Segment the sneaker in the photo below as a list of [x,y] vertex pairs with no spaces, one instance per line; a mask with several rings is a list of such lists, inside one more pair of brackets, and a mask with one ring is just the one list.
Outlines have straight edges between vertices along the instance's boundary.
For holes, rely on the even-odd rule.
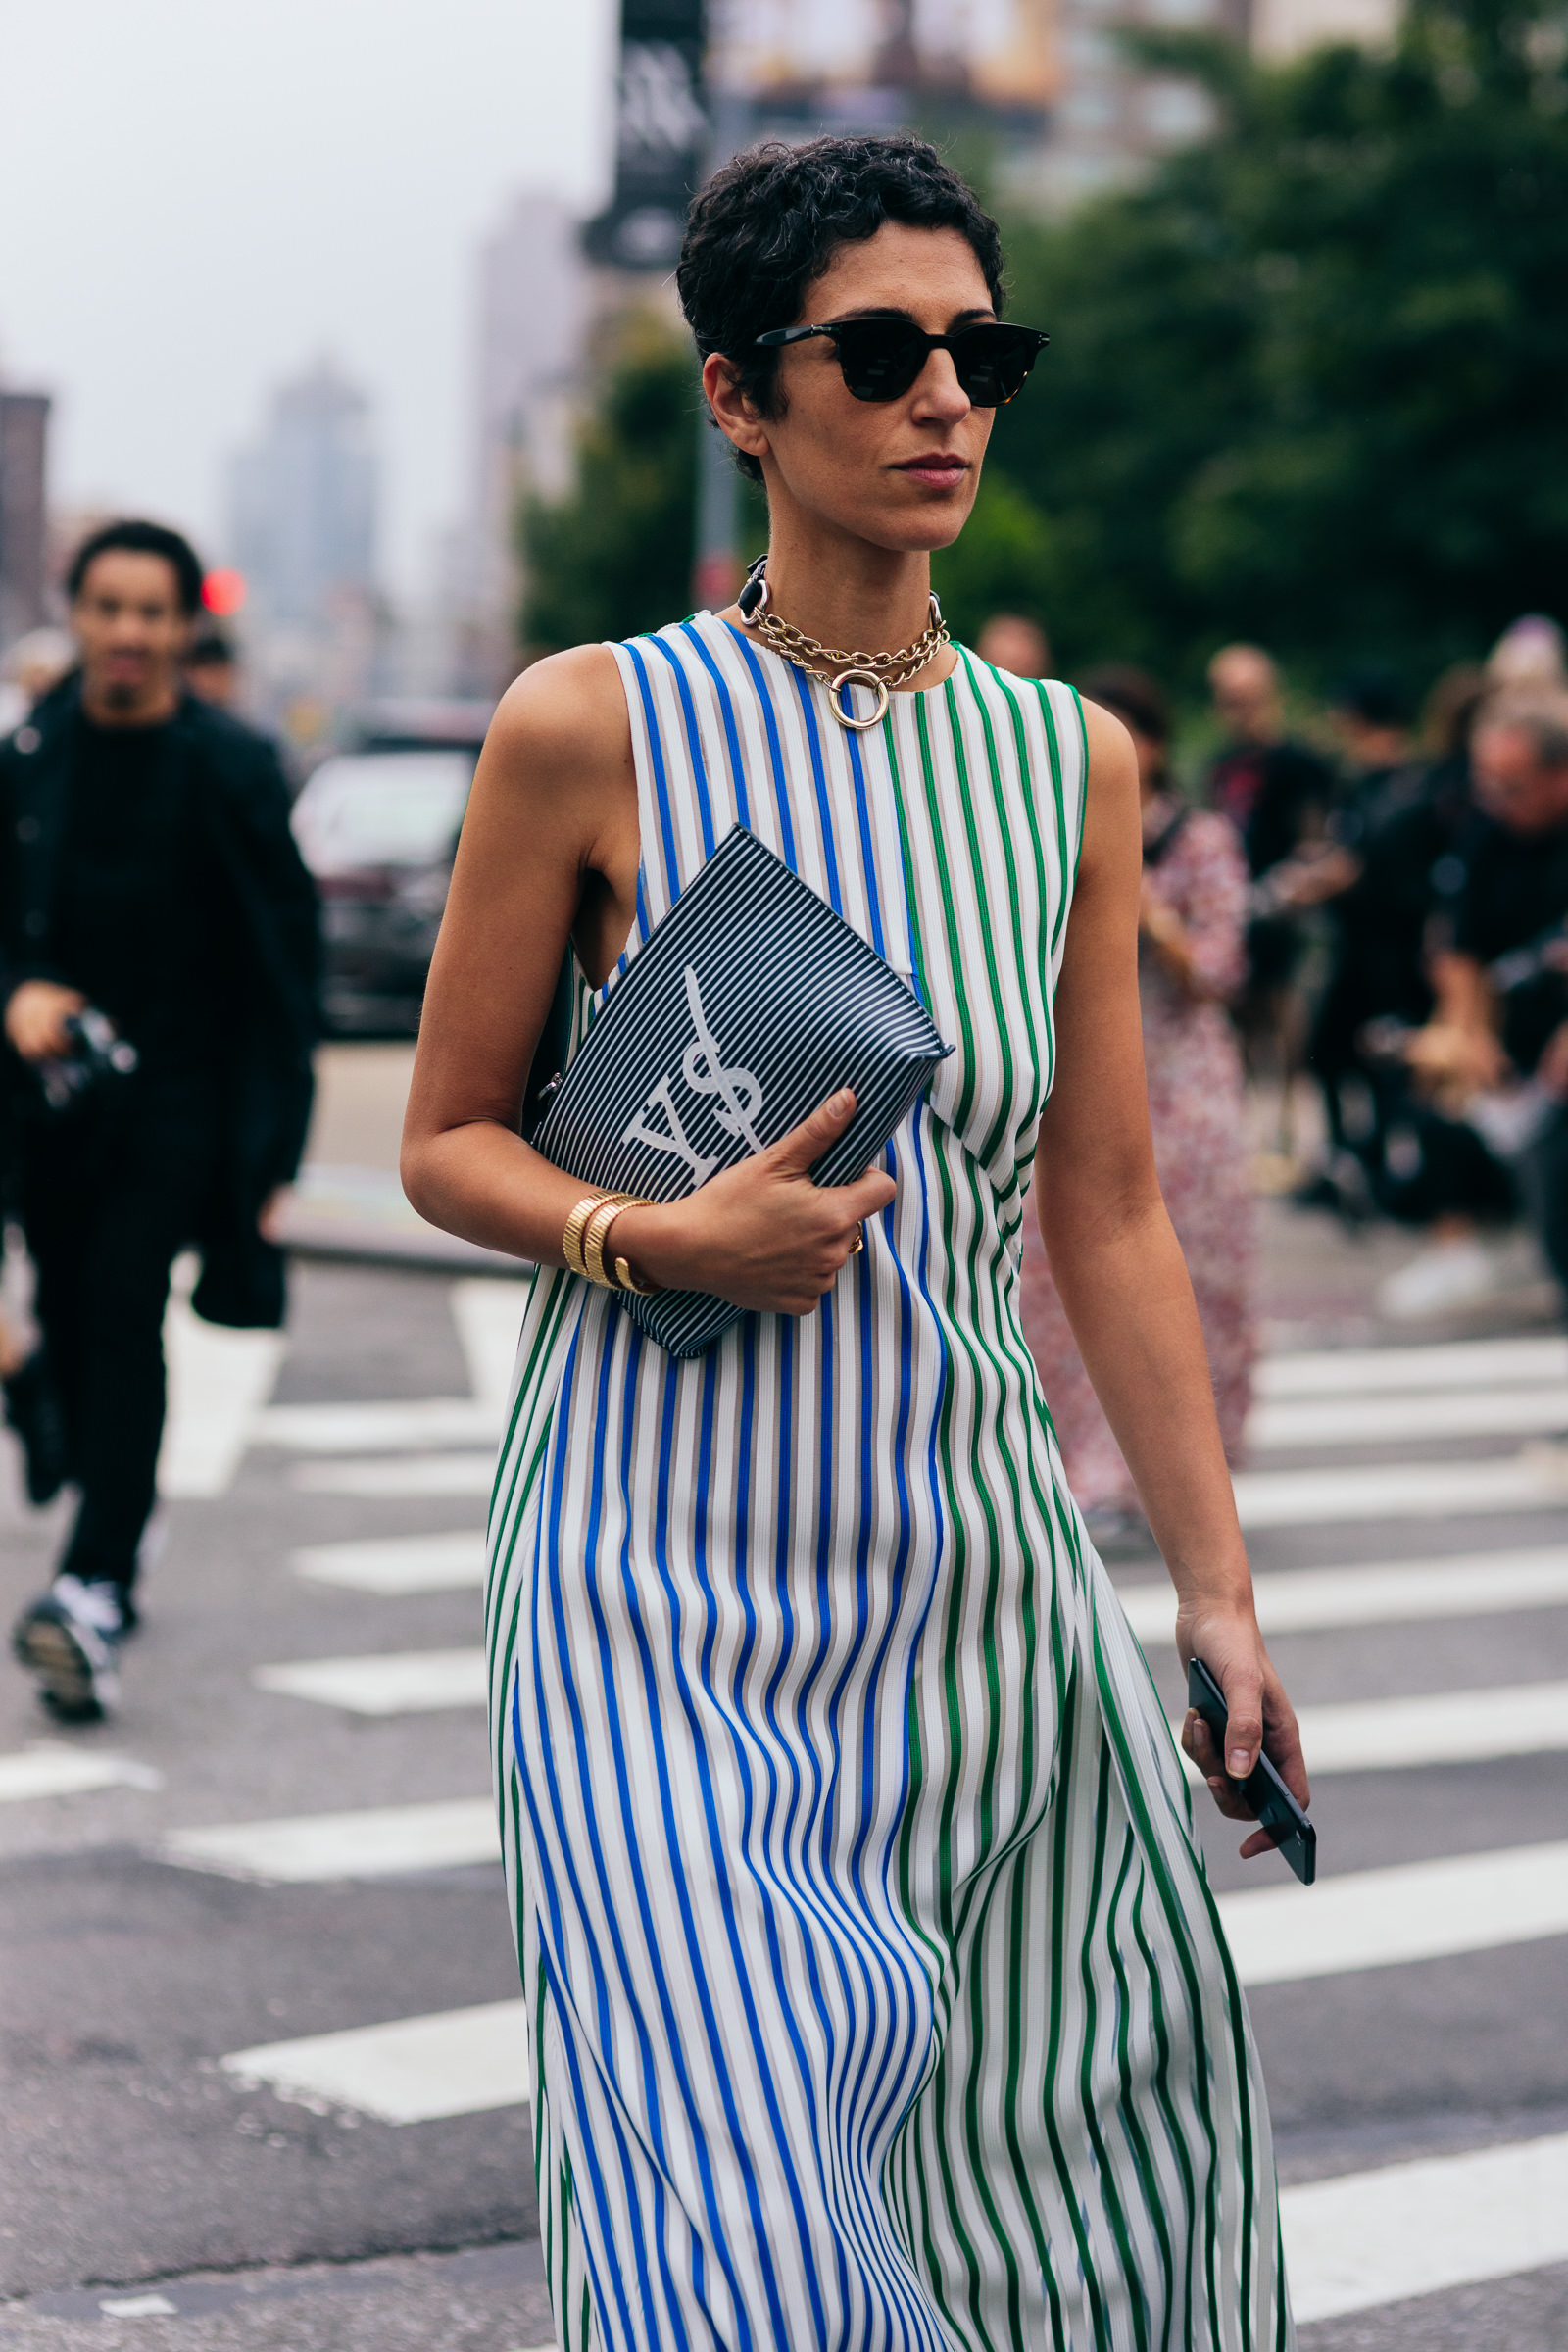
[[10,1376],[0,1383],[5,1420],[17,1435],[24,1452],[26,1488],[29,1501],[37,1507],[49,1503],[59,1492],[69,1469],[64,1418],[56,1392],[49,1378],[43,1350],[39,1348]]
[[25,1608],[13,1630],[13,1649],[20,1662],[37,1678],[42,1704],[58,1721],[73,1723],[102,1721],[119,1698],[115,1646],[135,1620],[119,1586],[105,1579],[86,1582],[69,1573],[58,1577],[50,1591]]
[[1489,1252],[1475,1237],[1463,1237],[1434,1245],[1378,1286],[1375,1304],[1383,1315],[1394,1321],[1418,1321],[1464,1309],[1487,1298],[1496,1287],[1496,1277]]

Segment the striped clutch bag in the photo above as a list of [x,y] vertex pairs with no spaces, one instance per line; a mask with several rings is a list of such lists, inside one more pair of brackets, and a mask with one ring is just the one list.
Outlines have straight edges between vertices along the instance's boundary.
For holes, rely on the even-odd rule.
[[[845,1083],[855,1087],[858,1104],[851,1126],[811,1171],[820,1186],[850,1182],[872,1162],[949,1051],[906,983],[787,865],[744,827],[735,827],[655,929],[610,995],[530,1139],[542,1155],[593,1188],[665,1202],[689,1195],[718,1171],[779,1141]],[[617,1300],[657,1344],[681,1358],[701,1354],[743,1311],[722,1298],[662,1291],[649,1298],[620,1294]]]

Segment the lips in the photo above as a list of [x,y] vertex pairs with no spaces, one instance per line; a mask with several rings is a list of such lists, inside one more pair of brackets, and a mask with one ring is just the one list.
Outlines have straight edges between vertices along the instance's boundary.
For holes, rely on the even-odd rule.
[[929,454],[905,462],[896,468],[914,480],[940,487],[956,486],[969,470],[967,462],[956,456]]

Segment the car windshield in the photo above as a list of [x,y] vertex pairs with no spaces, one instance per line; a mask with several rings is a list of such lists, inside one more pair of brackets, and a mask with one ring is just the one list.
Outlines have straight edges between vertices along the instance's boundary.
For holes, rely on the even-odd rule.
[[475,759],[471,753],[442,750],[329,758],[312,776],[294,807],[292,824],[305,860],[315,874],[323,875],[368,865],[422,865],[444,859],[452,853],[472,779]]

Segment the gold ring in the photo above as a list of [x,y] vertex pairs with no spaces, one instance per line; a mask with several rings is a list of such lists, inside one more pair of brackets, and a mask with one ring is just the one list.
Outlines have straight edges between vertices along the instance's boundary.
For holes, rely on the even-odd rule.
[[864,1249],[864,1229],[863,1223],[857,1226],[857,1237],[850,1254],[859,1254]]
[[[876,672],[868,668],[852,666],[845,669],[832,678],[831,687],[836,716],[844,727],[857,732],[866,731],[878,724],[888,712],[890,698],[886,681]],[[842,700],[843,690],[853,682],[863,683],[872,687],[878,698],[876,707],[868,717],[858,718],[846,709]]]

